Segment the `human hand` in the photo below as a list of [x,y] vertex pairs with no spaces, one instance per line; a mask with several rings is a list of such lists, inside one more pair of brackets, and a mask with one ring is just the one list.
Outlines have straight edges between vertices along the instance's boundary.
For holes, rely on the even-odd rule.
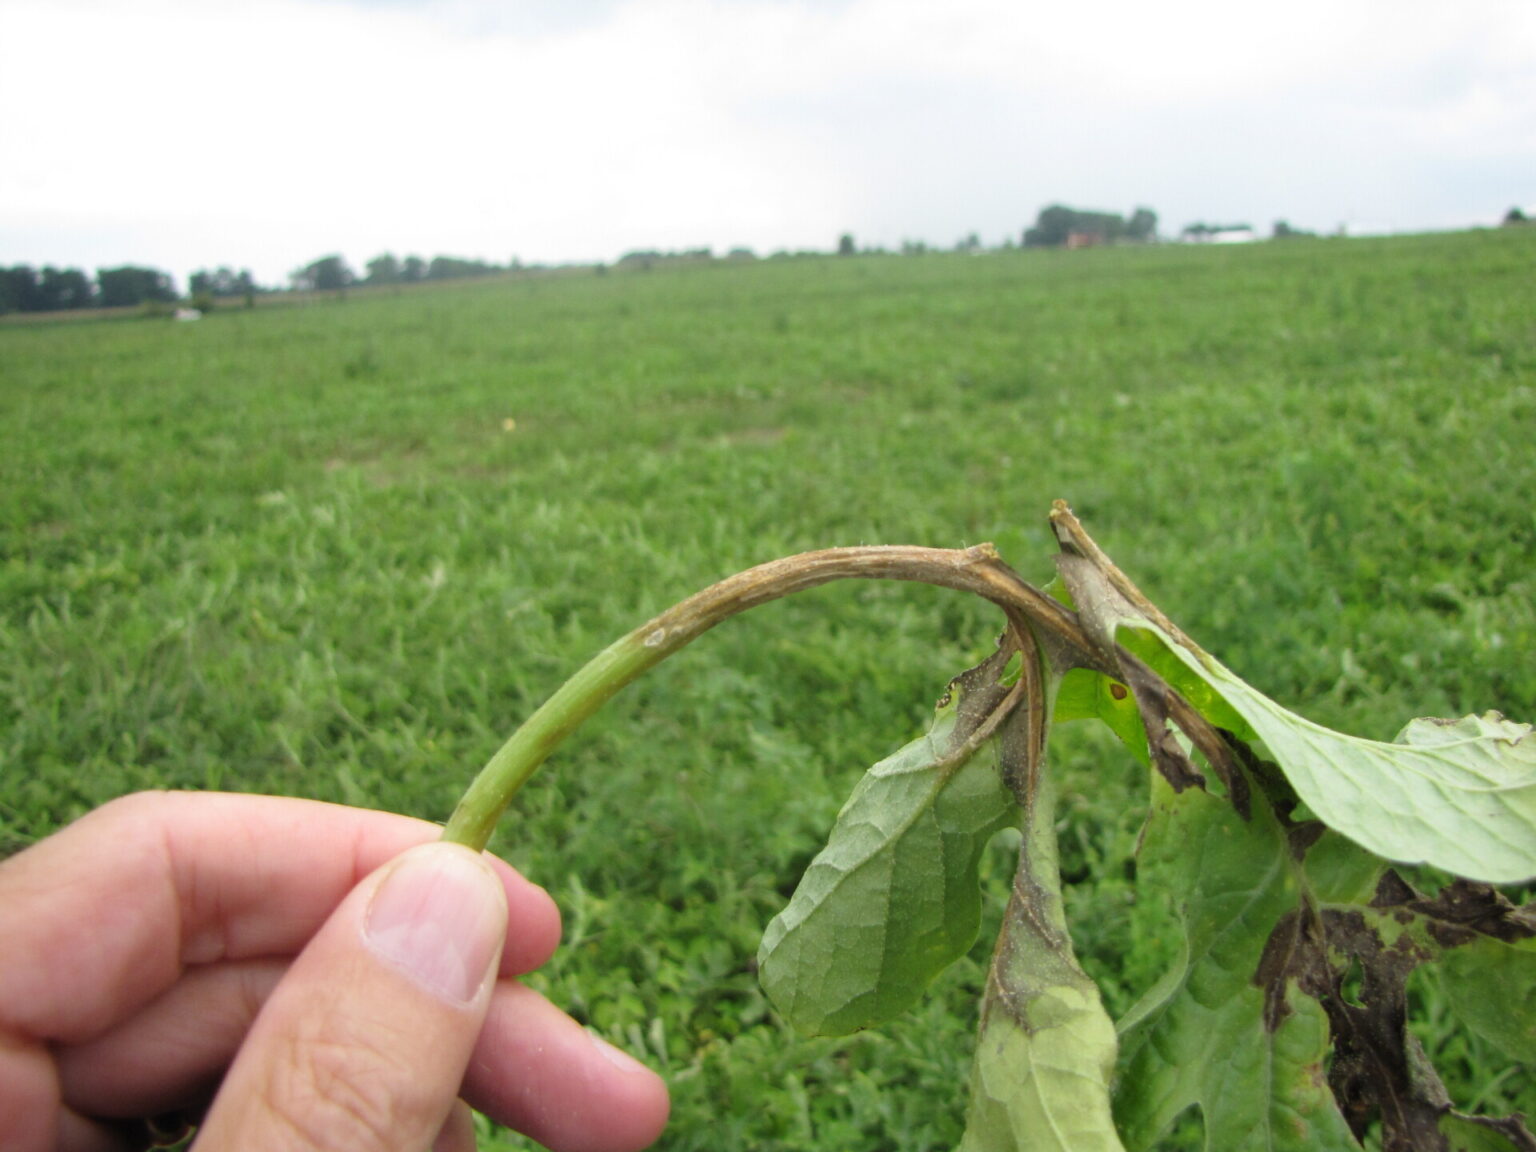
[[543,964],[559,942],[559,914],[548,895],[499,860],[435,840],[440,829],[406,817],[291,799],[214,794],[142,793],[110,803],[0,865],[0,1147],[10,1152],[94,1152],[129,1147],[117,1122],[210,1106],[198,1130],[197,1149],[459,1151],[475,1147],[467,1104],[557,1150],[619,1152],[646,1146],[658,1136],[668,1111],[666,1089],[653,1072],[598,1039],[514,977]]

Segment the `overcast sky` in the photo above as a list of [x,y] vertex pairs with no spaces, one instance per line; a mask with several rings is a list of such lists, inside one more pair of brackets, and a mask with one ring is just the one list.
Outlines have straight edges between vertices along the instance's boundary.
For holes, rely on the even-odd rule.
[[1496,223],[1510,206],[1536,207],[1536,0],[1137,0],[821,0],[0,0],[0,264],[154,265],[177,275],[220,264],[251,268],[268,285],[316,257],[340,251],[357,270],[381,251],[531,262],[611,260],[635,248],[831,248],[846,230],[862,245],[898,246],[905,238],[946,246],[975,230],[988,245],[1019,234],[1049,202],[1123,212],[1149,205],[1166,235],[1193,221],[1409,231]]

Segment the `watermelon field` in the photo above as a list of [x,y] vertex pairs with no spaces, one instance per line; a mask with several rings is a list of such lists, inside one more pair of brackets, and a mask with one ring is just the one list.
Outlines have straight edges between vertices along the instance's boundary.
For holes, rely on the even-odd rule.
[[[1411,718],[1487,711],[1536,722],[1536,228],[1420,236],[907,256],[806,257],[550,272],[215,311],[193,324],[132,317],[0,325],[0,856],[23,847],[110,798],[144,788],[224,789],[304,796],[445,820],[473,774],[532,709],[602,646],[696,590],[756,562],[838,544],[994,545],[1027,581],[1052,578],[1051,501],[1064,498],[1107,553],[1180,626],[1251,684],[1312,721],[1387,741]],[[992,651],[1002,618],[985,602],[909,583],[842,583],[762,607],[717,629],[618,696],[543,767],[502,822],[493,847],[556,897],[565,919],[564,947],[531,982],[589,1026],[664,1074],[675,1102],[663,1149],[949,1149],[959,1141],[978,1001],[1018,842],[1000,834],[981,863],[986,894],[979,942],[905,1019],[849,1038],[802,1038],[780,1020],[758,987],[754,958],[764,926],[780,910],[863,770],[921,732],[949,678]],[[1148,801],[1147,771],[1105,732],[1072,725],[1052,744],[1067,908],[1080,958],[1116,1015],[1136,1001],[1175,947],[1167,903],[1136,883],[1135,852]],[[1410,985],[1416,1032],[1461,1107],[1536,1115],[1536,1072],[1460,1031],[1428,971]],[[1193,1116],[1168,1146],[1201,1146]],[[486,1127],[486,1147],[532,1147]]]

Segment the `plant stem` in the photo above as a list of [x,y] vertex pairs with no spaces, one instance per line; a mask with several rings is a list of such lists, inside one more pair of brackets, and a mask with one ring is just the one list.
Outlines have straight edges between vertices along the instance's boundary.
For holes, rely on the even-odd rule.
[[1084,642],[1074,614],[1017,576],[988,543],[963,550],[895,546],[828,549],[784,558],[740,572],[684,600],[610,645],[561,686],[495,753],[468,788],[446,826],[443,839],[483,850],[508,802],[550,753],[598,708],[632,680],[725,619],[747,609],[837,579],[864,578],[915,581],[975,593],[1001,606],[1016,630],[1025,628],[1024,619],[1080,649]]

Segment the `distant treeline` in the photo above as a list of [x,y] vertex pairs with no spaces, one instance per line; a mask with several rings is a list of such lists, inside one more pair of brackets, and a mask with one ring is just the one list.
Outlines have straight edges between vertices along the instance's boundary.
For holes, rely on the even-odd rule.
[[[144,306],[168,307],[183,300],[171,275],[157,269],[132,266],[98,269],[94,278],[77,268],[0,266],[0,314],[19,312],[55,312],[81,309]],[[367,262],[367,276],[359,278],[340,256],[326,256],[290,274],[290,287],[296,291],[338,291],[353,285],[388,285],[479,276],[520,269],[517,260],[504,267],[482,261],[440,256],[428,261],[413,255],[400,260],[387,253]],[[211,308],[219,300],[240,299],[253,304],[255,295],[278,290],[257,284],[250,270],[224,266],[194,272],[189,278],[186,300],[194,307]]]
[[[172,276],[153,268],[130,266],[98,269],[94,279],[77,268],[0,266],[0,314],[146,305],[164,307],[180,300]],[[376,287],[545,270],[543,265],[525,266],[515,258],[505,265],[441,255],[427,260],[413,254],[400,259],[388,251],[368,261],[360,277],[339,254],[322,257],[289,274],[289,287],[296,292],[343,292],[351,286]],[[1041,209],[1033,225],[1003,240],[1000,248],[1070,248],[1157,242],[1158,215],[1148,207],[1136,207],[1129,216],[1056,204]],[[208,308],[220,299],[243,298],[249,305],[259,293],[278,291],[257,285],[250,271],[223,266],[191,274],[187,296],[194,307]],[[644,249],[627,252],[612,265],[613,269],[647,271],[659,265],[758,260],[751,248],[737,247],[719,257],[708,247],[670,251]],[[1185,242],[1258,239],[1258,232],[1251,225],[1195,223],[1185,226],[1177,238]],[[858,248],[852,233],[842,233],[834,250],[840,256],[886,254],[884,248]],[[1277,220],[1270,235],[1277,240],[1315,236]],[[954,243],[955,252],[981,252],[987,249],[973,231]],[[899,247],[903,255],[920,255],[946,249],[907,239]],[[774,251],[767,259],[826,256],[825,251],[785,251]],[[1527,224],[1527,215],[1516,206],[1502,220],[1507,227]],[[605,273],[610,266],[596,263],[591,269]]]
[[[0,267],[0,313],[172,304],[181,299],[172,276],[156,269],[129,266],[99,270],[93,279],[77,268]],[[288,287],[295,291],[341,293],[352,287],[380,287],[532,271],[515,258],[506,265],[442,255],[427,260],[414,254],[401,258],[387,251],[366,262],[364,274],[359,275],[340,254],[325,255],[290,273]],[[1055,204],[1040,211],[1035,225],[1022,232],[1023,247],[1063,247],[1156,240],[1157,215],[1148,208],[1137,208],[1128,218],[1109,212],[1084,211]],[[258,285],[249,270],[221,266],[192,273],[186,297],[194,307],[209,308],[222,299],[241,298],[251,304],[257,294],[278,290]],[[657,265],[757,260],[753,250],[737,246],[720,258],[708,246],[677,251],[632,250],[613,263],[616,270],[648,270]],[[974,231],[955,243],[954,251],[977,252],[985,248]],[[920,241],[904,241],[900,252],[912,256],[943,249]],[[840,235],[835,252],[846,257],[860,252],[851,233]],[[780,251],[768,258],[820,256],[825,252]],[[1015,239],[1007,238],[1001,247],[1016,248]],[[868,255],[884,251],[879,248],[862,250]]]
[[97,307],[104,308],[139,305],[148,302],[170,303],[178,299],[174,283],[169,275],[154,269],[130,266],[98,269],[94,279],[79,269],[46,266],[39,271],[27,265],[17,265],[0,268],[0,313],[59,311]]
[[353,285],[382,286],[482,276],[520,270],[521,264],[516,260],[505,266],[483,261],[439,255],[428,261],[414,254],[401,259],[387,252],[367,261],[365,276],[359,277],[340,255],[331,255],[323,257],[292,273],[289,280],[295,291],[341,291]]
[[1055,203],[1041,210],[1034,226],[1024,230],[1023,242],[1024,247],[1081,247],[1115,243],[1147,243],[1157,239],[1157,213],[1146,207],[1137,207],[1129,218],[1110,212],[1079,210]]
[[[26,265],[0,267],[0,314],[19,312],[51,312],[98,308],[146,307],[167,312],[182,299],[172,276],[155,268],[132,266],[98,269],[93,279],[79,269],[44,266],[40,271]],[[191,274],[188,293],[193,303],[208,307],[215,298],[243,297],[249,302],[257,292],[268,291],[257,286],[250,271],[223,267]]]

